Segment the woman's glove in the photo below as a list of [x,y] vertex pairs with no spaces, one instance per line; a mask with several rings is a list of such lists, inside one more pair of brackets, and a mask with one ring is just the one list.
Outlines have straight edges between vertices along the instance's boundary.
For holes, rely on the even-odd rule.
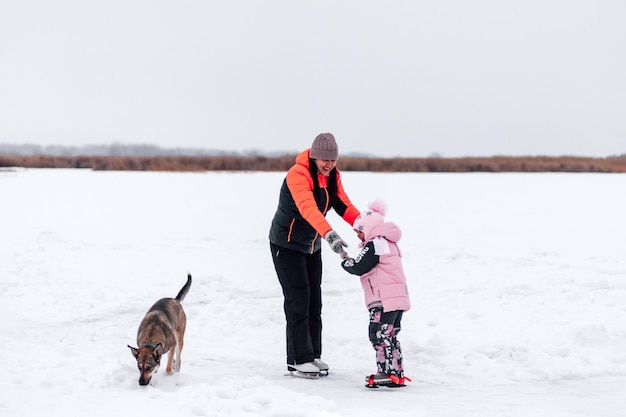
[[348,246],[346,242],[338,235],[336,231],[331,230],[323,237],[329,244],[332,250],[340,255],[342,259],[348,258],[348,255],[343,248]]

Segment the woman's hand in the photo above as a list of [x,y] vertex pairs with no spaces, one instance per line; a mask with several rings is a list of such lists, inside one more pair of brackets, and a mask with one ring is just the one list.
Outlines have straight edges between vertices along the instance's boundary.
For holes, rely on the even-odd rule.
[[348,244],[338,235],[336,231],[331,230],[323,237],[329,244],[332,250],[340,255],[342,259],[348,258],[348,254],[345,252],[344,247],[348,247]]

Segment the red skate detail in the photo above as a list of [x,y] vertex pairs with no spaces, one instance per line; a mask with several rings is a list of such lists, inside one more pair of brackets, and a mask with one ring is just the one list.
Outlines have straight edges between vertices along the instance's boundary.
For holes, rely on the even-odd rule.
[[392,381],[394,383],[398,385],[404,386],[406,381],[411,382],[411,379],[407,377],[399,377],[395,375],[390,375],[389,377]]

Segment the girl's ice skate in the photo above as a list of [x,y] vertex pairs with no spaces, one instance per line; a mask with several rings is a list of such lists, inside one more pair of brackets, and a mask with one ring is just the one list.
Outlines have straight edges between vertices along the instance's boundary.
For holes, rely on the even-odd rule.
[[368,388],[378,388],[382,386],[392,388],[397,388],[406,386],[405,383],[412,381],[407,377],[399,377],[395,375],[387,375],[383,373],[376,373],[366,377],[365,379],[367,383],[365,386]]

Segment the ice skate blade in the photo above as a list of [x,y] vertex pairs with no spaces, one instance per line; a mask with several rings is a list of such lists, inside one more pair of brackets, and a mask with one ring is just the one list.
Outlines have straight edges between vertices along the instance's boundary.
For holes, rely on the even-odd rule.
[[373,389],[377,389],[381,387],[394,388],[402,388],[407,386],[405,385],[398,384],[391,382],[393,383],[381,383],[365,384],[365,387],[368,388]]
[[283,375],[288,376],[299,378],[308,379],[319,379],[320,375],[320,373],[319,372],[315,373],[313,372],[309,373],[297,371],[290,371],[287,373]]

